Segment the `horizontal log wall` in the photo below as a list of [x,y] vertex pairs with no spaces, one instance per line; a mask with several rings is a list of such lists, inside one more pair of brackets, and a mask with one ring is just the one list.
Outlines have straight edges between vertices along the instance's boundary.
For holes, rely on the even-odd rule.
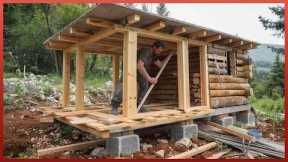
[[[235,54],[235,63],[234,67],[235,73],[232,74],[229,68],[231,68],[231,64],[229,64],[230,55],[232,52],[227,53],[228,49],[225,47],[212,45],[207,47],[208,53],[209,87],[210,102],[213,109],[214,108],[226,107],[245,104],[249,103],[248,102],[248,96],[250,95],[250,91],[249,78],[243,75],[249,74],[251,70],[251,62],[245,53],[238,51]],[[168,102],[178,102],[177,61],[177,57],[173,56],[159,79],[158,83],[152,91],[148,99],[151,103]],[[199,53],[199,48],[189,48],[189,70],[190,92],[190,98],[191,106],[196,106],[200,105],[200,88],[201,82],[199,72],[200,68]],[[153,68],[152,73],[157,74],[157,68]]]

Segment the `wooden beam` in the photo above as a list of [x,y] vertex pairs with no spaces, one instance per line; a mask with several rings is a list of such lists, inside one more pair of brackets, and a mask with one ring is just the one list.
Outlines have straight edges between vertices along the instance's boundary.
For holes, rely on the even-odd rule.
[[73,45],[69,47],[70,49],[73,48],[80,46],[82,46],[86,45],[90,43],[94,43],[109,36],[114,34],[114,33],[118,32],[117,27],[113,26],[112,27],[110,26],[111,27],[102,31],[100,31],[92,35],[85,40],[84,40]]
[[57,154],[62,153],[68,151],[82,150],[86,148],[92,147],[104,141],[102,140],[94,140],[92,141],[83,142],[79,143],[73,144],[61,146],[54,147],[45,149],[37,150],[37,153],[38,157],[42,157],[44,156]]
[[249,44],[245,44],[241,46],[237,47],[237,48],[241,50],[250,49],[254,48],[254,44],[252,43],[247,43]]
[[235,47],[242,46],[244,43],[244,41],[236,41],[238,42],[234,42],[230,44],[229,45],[234,48]]
[[201,105],[204,106],[208,106],[206,107],[210,108],[210,104],[209,89],[209,85],[208,87],[209,81],[208,74],[207,51],[207,45],[205,46],[201,46],[199,50],[200,54],[200,77],[201,83],[200,87],[201,99]]
[[87,18],[86,20],[86,24],[92,26],[97,27],[108,28],[112,28],[110,27],[114,25],[114,24],[113,22],[98,18]]
[[188,40],[184,40],[178,43],[177,44],[177,62],[178,80],[178,95],[179,109],[184,110],[186,113],[190,107],[190,101],[189,74],[189,59],[188,44]]
[[229,44],[233,42],[233,39],[229,38],[225,38],[227,39],[223,39],[216,42],[216,43],[223,44],[224,45]]
[[172,35],[178,35],[186,32],[188,30],[184,27],[176,27],[173,31]]
[[127,118],[130,118],[136,115],[137,111],[137,64],[136,66],[137,58],[137,32],[127,30],[129,31],[124,32],[123,51],[123,67],[124,71],[123,76],[123,116]]
[[69,104],[69,96],[70,90],[69,92],[70,76],[70,69],[71,55],[71,51],[64,50],[63,53],[63,94],[62,103],[62,107],[67,107]]
[[84,108],[84,84],[85,66],[85,55],[82,47],[78,47],[77,49],[76,58],[76,95],[75,93],[76,99],[76,109],[79,110],[83,110]]
[[69,30],[69,33],[73,35],[76,35],[82,37],[86,37],[91,36],[91,34],[81,31],[80,30],[73,27],[72,26]]
[[216,34],[214,35],[205,37],[204,39],[203,37],[203,41],[208,42],[208,43],[211,42],[217,41],[221,39],[222,39],[222,35],[220,34]]
[[206,37],[208,33],[206,30],[199,30],[201,31],[194,32],[189,35],[190,38],[192,39],[196,39],[204,37]]
[[58,40],[61,41],[62,41],[70,43],[77,43],[81,41],[82,39],[76,37],[66,36],[68,35],[59,34],[58,36]]
[[140,21],[140,15],[135,14],[131,14],[133,15],[127,16],[127,21],[128,25],[131,25],[136,23]]
[[148,30],[151,31],[157,31],[162,29],[166,27],[166,26],[165,22],[161,21],[159,21],[157,22],[152,24],[145,28]]
[[113,92],[114,92],[116,85],[117,81],[119,80],[120,68],[120,56],[113,55],[112,58],[112,69],[113,75],[112,73],[113,77],[112,75],[112,80],[113,86],[112,84],[113,88]]

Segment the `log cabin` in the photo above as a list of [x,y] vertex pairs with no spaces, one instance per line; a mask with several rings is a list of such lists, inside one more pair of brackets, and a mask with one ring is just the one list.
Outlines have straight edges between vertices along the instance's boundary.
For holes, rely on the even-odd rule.
[[[61,99],[61,106],[53,107],[42,107],[41,111],[49,117],[101,138],[111,138],[114,133],[129,132],[147,127],[153,129],[154,126],[182,123],[212,116],[229,115],[241,112],[249,112],[251,108],[248,99],[251,94],[251,88],[249,81],[252,76],[252,62],[248,55],[249,50],[257,47],[258,43],[233,35],[179,20],[150,13],[120,5],[112,4],[100,4],[84,14],[47,39],[43,44],[48,50],[59,50],[63,52],[63,93]],[[123,102],[120,110],[120,115],[112,115],[110,103],[101,103],[87,106],[84,102],[85,56],[95,54],[103,55],[112,58],[112,67],[113,73],[112,80],[114,87],[120,76],[120,71],[123,71]],[[175,53],[171,58],[159,78],[158,82],[150,92],[144,105],[150,111],[141,113],[137,112],[137,70],[136,65],[137,49],[144,47],[150,47],[156,39],[165,43],[165,49]],[[70,73],[71,59],[72,55],[76,55],[76,72],[75,76],[76,84],[76,105],[71,105],[69,101],[70,91],[69,83],[71,77]],[[159,69],[153,68],[150,74],[157,75]]]

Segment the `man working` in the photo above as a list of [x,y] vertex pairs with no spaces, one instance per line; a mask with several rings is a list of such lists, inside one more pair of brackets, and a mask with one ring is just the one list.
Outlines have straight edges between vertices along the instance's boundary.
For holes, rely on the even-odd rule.
[[[164,60],[162,61],[159,60],[159,56],[163,50],[164,46],[163,42],[157,41],[153,43],[152,48],[141,48],[141,49],[137,51],[137,76],[138,90],[137,105],[140,105],[139,104],[145,95],[149,87],[149,83],[152,84],[156,84],[157,82],[157,78],[150,76],[148,72],[153,64],[160,68],[162,67]],[[112,114],[117,115],[118,113],[118,108],[120,105],[122,101],[122,91],[123,93],[122,76],[121,79],[117,82],[112,100],[111,99],[112,110]]]

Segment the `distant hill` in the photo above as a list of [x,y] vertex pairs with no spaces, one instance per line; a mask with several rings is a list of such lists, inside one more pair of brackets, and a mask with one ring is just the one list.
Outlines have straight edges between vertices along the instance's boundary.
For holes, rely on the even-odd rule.
[[[252,58],[254,66],[257,66],[258,71],[259,70],[268,71],[270,68],[275,59],[275,53],[267,46],[272,46],[276,48],[284,48],[284,46],[278,45],[261,45],[257,48],[252,50],[249,50],[249,56]],[[280,59],[283,61],[284,61],[284,57],[283,55]]]

